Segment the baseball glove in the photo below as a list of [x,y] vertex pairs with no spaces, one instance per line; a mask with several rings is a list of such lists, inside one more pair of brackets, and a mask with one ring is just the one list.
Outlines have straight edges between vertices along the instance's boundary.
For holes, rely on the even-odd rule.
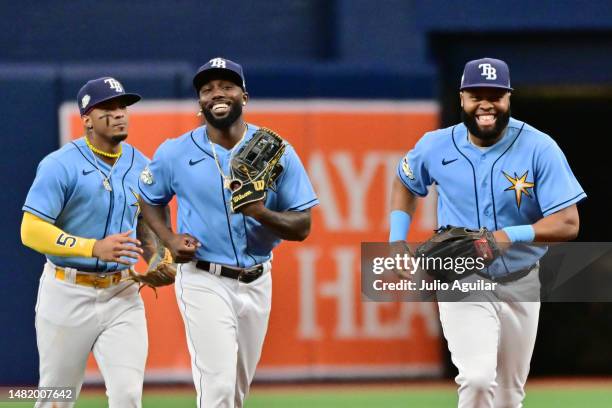
[[267,189],[273,187],[276,179],[281,173],[283,169],[279,162],[285,150],[286,144],[279,135],[267,128],[259,128],[251,139],[238,151],[231,161],[231,176],[230,187],[232,191],[231,208],[234,213],[246,204],[261,200],[265,200]]
[[162,254],[158,252],[154,254],[149,262],[149,266],[147,270],[144,274],[140,274],[131,270],[129,279],[134,281],[140,284],[139,292],[145,286],[153,288],[156,292],[155,288],[173,284],[175,280],[176,270],[176,266],[173,262],[172,256],[170,252],[167,248],[163,248]]
[[454,281],[480,271],[485,267],[489,265],[500,255],[500,251],[492,232],[484,228],[473,230],[462,227],[446,226],[437,229],[435,235],[416,249],[415,257],[423,257],[422,266],[431,276],[448,281]]

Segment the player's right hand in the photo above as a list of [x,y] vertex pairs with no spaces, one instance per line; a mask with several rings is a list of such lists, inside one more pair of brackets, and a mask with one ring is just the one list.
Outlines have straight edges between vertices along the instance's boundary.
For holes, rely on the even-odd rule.
[[179,263],[184,263],[189,262],[194,259],[198,247],[202,246],[196,238],[188,234],[173,234],[171,238],[165,243],[167,248],[171,251],[174,262]]
[[[110,235],[101,240],[97,240],[93,248],[92,256],[106,262],[114,262],[126,265],[134,265],[138,260],[138,256],[143,254],[143,250],[140,248],[141,242],[134,238],[130,237],[131,231]],[[120,257],[126,257],[134,260],[133,261],[124,259]]]

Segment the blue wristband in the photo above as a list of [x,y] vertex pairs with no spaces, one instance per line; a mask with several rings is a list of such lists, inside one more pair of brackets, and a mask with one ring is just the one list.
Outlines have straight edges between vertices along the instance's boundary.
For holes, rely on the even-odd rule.
[[389,221],[390,227],[389,242],[400,241],[406,240],[409,231],[409,227],[411,222],[411,216],[407,213],[403,211],[399,210],[395,210],[390,213]]
[[535,231],[532,225],[521,225],[517,226],[504,227],[502,230],[507,234],[509,238],[511,243],[520,242],[533,242],[535,238]]

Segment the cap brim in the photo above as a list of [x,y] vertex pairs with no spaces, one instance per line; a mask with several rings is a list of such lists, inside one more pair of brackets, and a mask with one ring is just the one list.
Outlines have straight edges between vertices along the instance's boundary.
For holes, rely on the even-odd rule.
[[505,89],[509,91],[513,91],[513,88],[502,85],[497,84],[485,83],[480,83],[476,84],[472,84],[460,87],[460,91],[462,90],[474,88],[494,88]]
[[124,101],[125,105],[128,106],[132,105],[141,100],[143,98],[138,94],[130,93],[126,93],[120,95],[108,97],[99,101],[94,105],[90,106],[88,109],[83,112],[83,115],[89,112],[97,106],[105,102],[116,99],[120,99]]
[[216,78],[225,79],[229,79],[235,83],[239,86],[244,90],[242,77],[237,73],[231,69],[223,68],[212,68],[200,72],[195,75],[193,80],[193,84],[196,92],[199,92],[201,87],[206,83],[212,79]]

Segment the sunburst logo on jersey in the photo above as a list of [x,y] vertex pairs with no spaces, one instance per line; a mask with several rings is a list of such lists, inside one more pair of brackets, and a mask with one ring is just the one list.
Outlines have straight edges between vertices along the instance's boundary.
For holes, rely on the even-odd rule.
[[131,193],[132,193],[135,198],[135,202],[129,205],[132,207],[136,207],[136,210],[133,218],[132,225],[135,225],[136,220],[139,215],[141,211],[139,200],[139,194],[130,188]]
[[512,184],[507,188],[503,191],[514,191],[516,199],[517,207],[520,208],[522,196],[524,194],[528,197],[532,197],[529,189],[532,189],[535,185],[535,183],[526,181],[528,176],[528,170],[522,176],[518,177],[516,173],[514,173],[514,177],[510,176],[506,172],[502,171],[507,180]]

